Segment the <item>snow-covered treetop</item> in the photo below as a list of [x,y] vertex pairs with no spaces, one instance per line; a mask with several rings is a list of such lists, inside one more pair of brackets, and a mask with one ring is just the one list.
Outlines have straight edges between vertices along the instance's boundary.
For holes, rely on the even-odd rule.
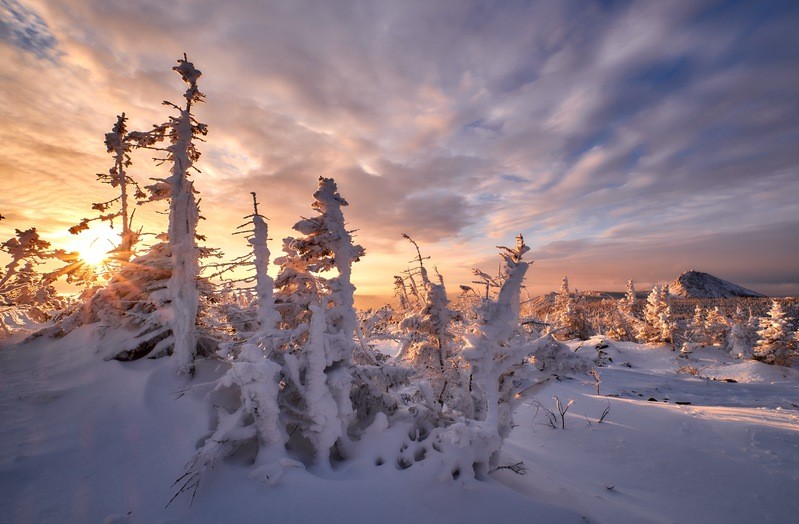
[[520,233],[516,238],[516,244],[514,248],[510,248],[503,246],[497,246],[500,251],[500,256],[505,260],[507,268],[515,267],[522,259],[524,254],[530,250],[529,246],[525,245],[523,236]]
[[516,246],[512,248],[497,246],[500,251],[500,255],[505,263],[504,274],[504,280],[501,286],[496,302],[490,302],[486,305],[490,307],[484,313],[484,322],[492,324],[491,330],[494,336],[501,340],[507,340],[518,327],[518,319],[520,311],[520,294],[523,284],[523,280],[530,263],[522,260],[524,255],[530,249],[524,242],[523,236],[519,234],[516,238]]
[[202,74],[200,70],[196,69],[193,63],[188,61],[186,54],[184,53],[183,59],[178,59],[178,65],[173,67],[172,69],[180,74],[181,77],[189,86],[184,96],[189,103],[202,100],[204,96],[199,90],[197,86],[197,81]]
[[113,127],[111,132],[105,134],[105,143],[108,153],[128,152],[131,148],[131,144],[126,144],[124,138],[127,132],[126,120],[127,120],[125,113],[123,113],[117,117],[117,121]]
[[200,70],[196,69],[193,63],[187,60],[186,54],[184,54],[184,59],[178,59],[178,65],[173,67],[172,69],[180,74],[182,78],[187,84],[194,85],[202,74]]
[[352,243],[351,233],[346,228],[341,206],[348,206],[347,201],[338,194],[335,181],[330,178],[320,177],[318,189],[314,194],[315,200],[312,204],[312,208],[319,212],[318,216],[301,220],[294,225],[295,230],[307,236],[301,239],[294,239],[293,246],[303,259],[311,262],[308,267],[313,271],[325,271],[336,268],[342,273],[347,271],[352,262],[358,261],[365,252],[362,246]]
[[634,284],[634,280],[629,279],[626,285],[626,292],[624,297],[620,301],[622,306],[626,309],[628,313],[632,314],[634,304],[636,303],[636,293]]

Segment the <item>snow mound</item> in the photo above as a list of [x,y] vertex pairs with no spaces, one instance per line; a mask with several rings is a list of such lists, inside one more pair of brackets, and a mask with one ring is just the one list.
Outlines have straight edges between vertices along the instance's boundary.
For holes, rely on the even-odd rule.
[[0,307],[0,340],[4,344],[10,344],[20,340],[32,332],[42,327],[41,322],[47,319],[47,315],[37,307],[21,306],[4,306]]
[[709,366],[704,370],[703,374],[712,379],[719,380],[733,381],[744,383],[777,384],[784,382],[799,382],[799,370],[783,366],[775,366],[752,360],[749,360],[729,365],[719,364]]

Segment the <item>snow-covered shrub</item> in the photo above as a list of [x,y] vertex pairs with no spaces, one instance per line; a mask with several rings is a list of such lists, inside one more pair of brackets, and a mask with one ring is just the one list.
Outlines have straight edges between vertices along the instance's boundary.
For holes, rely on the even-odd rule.
[[368,309],[359,313],[359,317],[364,334],[370,338],[380,338],[389,337],[394,338],[390,332],[392,325],[396,323],[397,312],[389,303],[376,309]]
[[171,354],[174,342],[168,315],[169,295],[166,288],[172,270],[169,246],[165,241],[152,245],[147,252],[120,266],[105,285],[94,290],[78,304],[73,312],[50,327],[42,331],[40,335],[60,337],[85,324],[100,323],[99,331],[102,341],[106,336],[113,337],[115,332],[124,331],[129,335],[111,345],[100,343],[101,355],[104,359],[134,360],[145,357],[154,358]]
[[593,359],[589,360],[572,350],[566,345],[557,341],[552,336],[546,335],[535,341],[535,345],[531,348],[532,364],[547,377],[561,378],[571,375],[588,373],[593,366],[601,365],[602,356],[598,355]]
[[[217,413],[217,424],[215,429],[186,465],[186,471],[175,483],[176,491],[170,502],[183,492],[191,492],[193,498],[204,474],[213,467],[216,462],[234,453],[246,443],[255,440],[258,445],[249,476],[267,484],[276,484],[287,467],[298,467],[302,465],[288,458],[285,447],[288,437],[284,424],[280,422],[281,414],[278,398],[280,391],[280,366],[267,358],[260,347],[246,342],[228,370],[216,383],[209,396],[216,399],[223,392],[231,392],[236,399],[232,402],[215,401]],[[231,404],[235,407],[229,408],[224,404]]]
[[415,273],[420,279],[419,291],[421,300],[419,305],[402,319],[399,326],[404,338],[396,360],[411,366],[426,382],[423,389],[429,388],[435,403],[427,407],[435,411],[439,411],[447,405],[447,409],[464,409],[468,401],[459,385],[466,379],[454,344],[455,336],[452,331],[452,323],[456,313],[449,306],[449,302],[442,277],[437,284],[430,279],[418,246],[408,235],[402,235],[414,245],[417,253]]

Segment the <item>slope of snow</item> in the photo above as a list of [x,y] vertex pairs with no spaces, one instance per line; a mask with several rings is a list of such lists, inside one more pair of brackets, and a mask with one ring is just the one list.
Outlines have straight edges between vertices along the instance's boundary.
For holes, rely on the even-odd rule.
[[[696,351],[688,362],[666,348],[619,342],[606,350],[614,362],[601,372],[600,396],[589,377],[553,382],[537,395],[538,402],[554,410],[553,396],[576,401],[566,415],[566,429],[552,429],[530,399],[519,409],[501,464],[525,462],[526,476],[500,469],[486,482],[441,482],[433,464],[422,461],[403,471],[390,464],[375,466],[367,453],[330,472],[317,475],[300,469],[289,470],[274,487],[247,478],[246,456],[219,463],[201,485],[192,506],[184,495],[165,508],[172,494],[172,485],[201,440],[211,431],[212,416],[202,384],[224,372],[218,364],[202,363],[193,382],[176,375],[170,361],[103,362],[97,353],[97,335],[89,325],[60,340],[42,340],[0,350],[0,521],[7,522],[402,522],[790,522],[799,511],[799,371],[748,361],[737,361],[711,349]],[[700,376],[676,372],[678,364],[694,366]],[[577,352],[594,352],[591,344],[574,345]],[[611,410],[602,423],[597,420],[607,406]],[[372,438],[390,438],[388,431]]]
[[96,334],[87,326],[58,341],[40,339],[23,347],[13,347],[0,351],[0,418],[0,521],[18,523],[121,522],[151,523],[160,522],[434,522],[444,518],[464,522],[486,522],[492,519],[518,520],[534,513],[547,521],[580,522],[582,517],[573,510],[515,493],[495,481],[467,484],[439,482],[432,466],[398,470],[388,463],[380,467],[355,461],[323,478],[302,470],[287,471],[278,486],[266,486],[247,478],[248,469],[235,461],[218,464],[200,488],[192,505],[184,495],[165,508],[173,493],[171,485],[180,476],[199,443],[211,430],[212,415],[201,384],[222,373],[214,364],[199,365],[194,389],[186,390],[191,382],[176,375],[169,359],[104,363],[96,352]]
[[[546,418],[530,404],[517,420],[528,420],[513,433],[508,451],[525,460],[531,472],[523,477],[511,477],[503,471],[499,476],[521,492],[546,492],[554,499],[568,500],[568,504],[593,520],[607,522],[793,522],[799,509],[799,408],[799,373],[795,370],[783,370],[752,361],[733,364],[717,351],[692,360],[690,364],[723,377],[748,375],[754,382],[735,383],[674,373],[675,357],[671,351],[621,343],[621,357],[633,367],[615,365],[601,370],[600,396],[575,380],[556,383],[546,393],[576,400],[566,417],[567,430],[554,430],[544,423]],[[602,423],[596,421],[607,406],[611,410]],[[554,401],[541,397],[541,402],[554,410]],[[787,381],[782,372],[787,371],[791,379]]]
[[706,273],[691,270],[683,273],[669,285],[669,290],[670,294],[686,298],[721,298],[744,297],[763,297],[763,295]]

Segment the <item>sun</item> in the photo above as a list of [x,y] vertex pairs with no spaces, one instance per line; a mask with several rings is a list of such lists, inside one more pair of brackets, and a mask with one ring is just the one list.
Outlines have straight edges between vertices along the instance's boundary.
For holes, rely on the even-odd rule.
[[101,264],[108,259],[108,253],[120,242],[120,237],[117,232],[109,228],[93,228],[79,235],[71,242],[69,250],[76,252],[83,262],[90,265],[97,266]]
[[108,248],[106,247],[99,247],[97,242],[95,242],[83,248],[78,252],[81,260],[90,265],[99,265],[106,259]]

